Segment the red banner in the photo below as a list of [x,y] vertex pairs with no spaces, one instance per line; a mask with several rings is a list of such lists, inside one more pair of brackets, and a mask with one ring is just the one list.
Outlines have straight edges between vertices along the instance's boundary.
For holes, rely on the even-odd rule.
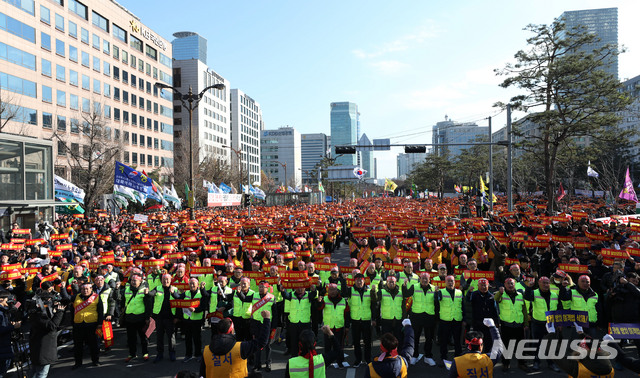
[[26,240],[26,245],[29,246],[36,245],[34,244],[40,243],[44,243],[47,241],[44,239],[40,238],[38,239],[30,239]]
[[[258,281],[264,278],[265,276],[265,272],[263,271],[244,271],[242,275],[250,279]],[[306,270],[305,273],[306,275]]]
[[189,275],[192,276],[196,276],[210,274],[215,274],[216,270],[214,266],[207,267],[203,267],[192,266],[189,270]]
[[416,251],[401,251],[397,253],[396,257],[401,258],[399,259],[404,259],[406,258],[413,262],[417,262],[418,261],[420,256],[418,252]]
[[300,280],[307,279],[308,277],[307,271],[306,270],[304,271],[287,271],[283,272],[281,276],[283,281]]
[[308,288],[311,286],[311,282],[308,278],[304,280],[300,280],[284,281],[283,280],[281,284],[284,289]]
[[7,264],[0,266],[0,271],[10,271],[16,269],[20,269],[22,268],[20,264],[18,263],[14,263],[16,264]]
[[[170,307],[173,308],[197,308],[200,304],[200,299],[191,299],[187,300],[185,299],[181,300],[177,299],[171,299],[170,302]],[[177,288],[177,285],[173,285],[176,286]]]
[[464,278],[466,279],[470,278],[475,279],[479,279],[484,278],[490,281],[493,281],[495,277],[495,272],[493,271],[477,271],[465,270],[464,273]]
[[385,262],[384,264],[384,268],[387,270],[392,270],[392,269],[397,272],[403,271],[404,270],[404,266],[402,264],[398,264]]
[[163,254],[163,258],[168,260],[169,259],[181,259],[184,257],[184,253],[182,252],[176,252],[172,253],[167,253]]
[[337,264],[331,263],[316,262],[314,263],[315,267],[315,270],[322,271],[332,271],[330,270],[334,267],[337,267]]
[[629,255],[627,251],[623,250],[619,250],[608,248],[603,248],[601,251],[601,256],[606,257],[614,259],[629,259]]
[[4,243],[0,245],[0,249],[3,250],[20,250],[24,247],[20,244],[10,243]]
[[[430,280],[430,284],[441,289],[447,288],[446,287],[446,281],[439,281],[441,280],[436,281],[432,280],[431,282]],[[457,289],[460,289],[460,281],[456,279],[454,287]]]
[[164,266],[165,260],[163,259],[156,259],[154,260],[137,260],[135,261],[135,265],[143,264],[141,265],[146,268],[155,267],[160,267]]
[[67,234],[52,234],[51,236],[50,234],[50,239],[53,240],[59,240],[66,239],[70,236]]
[[38,267],[29,267],[27,268],[21,268],[19,269],[22,274],[36,274],[40,272],[42,268]]
[[32,232],[28,229],[13,229],[10,231],[14,234],[29,234]]
[[[355,279],[353,278],[346,278],[346,283],[348,287],[353,287],[355,282]],[[364,277],[365,285],[370,285],[370,277]]]
[[558,269],[559,269],[567,273],[588,273],[588,266],[586,265],[568,264],[564,263],[566,264],[558,264]]
[[55,247],[56,251],[60,251],[71,250],[73,248],[72,244],[60,244]]

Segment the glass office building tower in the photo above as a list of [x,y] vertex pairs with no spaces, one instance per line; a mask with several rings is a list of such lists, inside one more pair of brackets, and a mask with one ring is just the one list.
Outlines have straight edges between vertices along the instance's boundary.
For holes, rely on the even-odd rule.
[[[359,115],[356,103],[346,102],[335,102],[331,104],[330,120],[331,126],[331,146],[332,157],[336,157],[335,150],[335,146],[341,146],[356,145],[358,141],[357,135],[359,120]],[[345,155],[337,157],[336,161],[336,165],[357,165],[357,154]]]
[[172,35],[176,38],[172,43],[173,49],[173,58],[176,60],[184,60],[195,59],[199,60],[205,64],[207,64],[207,40],[194,32],[183,31],[185,32],[177,32]]

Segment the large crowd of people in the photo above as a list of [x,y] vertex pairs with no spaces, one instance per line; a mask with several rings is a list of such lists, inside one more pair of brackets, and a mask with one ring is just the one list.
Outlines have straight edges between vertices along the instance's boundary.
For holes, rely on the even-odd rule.
[[[109,350],[114,341],[114,329],[126,328],[127,360],[200,360],[200,376],[211,376],[210,369],[241,378],[253,371],[271,372],[271,343],[282,341],[291,360],[286,375],[299,377],[299,372],[324,374],[324,364],[340,367],[369,364],[369,376],[386,376],[375,369],[407,373],[402,363],[444,367],[452,361],[451,369],[471,363],[472,359],[458,360],[464,350],[490,352],[496,336],[506,344],[509,340],[583,337],[600,338],[607,333],[609,323],[637,323],[640,318],[640,218],[615,216],[631,207],[612,208],[594,199],[565,200],[560,212],[549,213],[542,198],[522,198],[511,212],[500,202],[483,217],[459,218],[463,198],[411,200],[403,198],[372,198],[337,204],[253,208],[250,216],[244,208],[197,209],[192,220],[189,211],[155,212],[143,217],[125,214],[115,216],[99,211],[86,216],[60,216],[54,223],[42,223],[33,231],[14,224],[1,234],[0,277],[0,376],[5,374],[16,354],[9,334],[29,329],[31,362],[38,377],[46,377],[51,364],[56,362],[57,330],[71,328],[76,369],[82,367],[87,344],[92,365],[100,365],[101,348]],[[587,311],[588,327],[549,329],[545,312],[561,310]],[[500,357],[504,371],[515,365],[526,371],[564,368],[550,361]],[[184,334],[185,356],[176,356],[176,337]],[[383,357],[375,360],[371,340],[380,338]],[[336,264],[336,252],[347,250],[349,264]],[[315,338],[323,338],[322,360],[315,352]],[[202,340],[203,327],[212,327],[212,340]],[[344,357],[345,342],[353,345],[353,356]],[[392,346],[401,348],[406,357],[400,359]],[[156,350],[149,350],[149,339],[155,339]],[[243,367],[233,366],[232,361],[246,361]]]

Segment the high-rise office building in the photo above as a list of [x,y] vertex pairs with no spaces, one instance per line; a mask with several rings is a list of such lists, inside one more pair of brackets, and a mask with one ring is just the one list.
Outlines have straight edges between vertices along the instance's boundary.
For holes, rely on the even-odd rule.
[[412,173],[417,166],[425,162],[426,157],[426,153],[418,153],[402,154],[402,153],[397,155],[397,178],[402,180]]
[[442,155],[446,149],[449,153],[449,157],[454,157],[460,154],[463,149],[469,149],[473,145],[443,146],[438,146],[438,144],[468,143],[472,143],[485,136],[488,141],[488,127],[484,126],[478,126],[475,122],[461,123],[454,121],[445,116],[445,121],[438,122],[433,128],[432,135],[433,150],[435,154]]
[[[261,106],[256,101],[239,89],[231,89],[231,146],[237,151],[241,151],[241,163],[246,170],[248,161],[250,181],[251,184],[257,183],[259,185],[261,181],[261,172],[260,131],[264,129]],[[238,159],[235,155],[233,158]]]
[[299,132],[293,128],[289,127],[282,127],[275,130],[261,130],[261,159],[262,169],[266,175],[272,178],[277,185],[281,185],[290,186],[294,188],[301,185],[302,181],[302,169],[301,136]]
[[311,134],[301,134],[301,157],[302,179],[303,184],[316,184],[318,180],[318,168],[323,160],[327,155],[327,150],[329,149],[328,138],[326,134],[322,133],[315,133]]
[[359,166],[366,172],[363,178],[375,178],[375,170],[373,166],[373,150],[372,143],[365,133],[359,138],[358,145],[364,147],[360,147],[358,153],[360,158]]
[[[566,11],[562,13],[561,18],[564,18],[567,30],[580,26],[586,27],[587,32],[595,34],[599,40],[588,46],[583,47],[583,50],[588,53],[609,44],[618,45],[618,8],[602,8],[600,9],[579,10],[573,11]],[[606,65],[604,70],[618,78],[618,56],[610,56],[605,63]]]
[[[330,104],[331,108],[330,116],[331,128],[331,147],[332,157],[336,157],[335,146],[353,146],[357,145],[358,139],[358,135],[359,115],[356,103],[346,102],[335,102]],[[338,165],[357,165],[357,154],[348,155],[338,156],[335,162]]]
[[173,49],[173,58],[176,60],[186,60],[195,59],[199,60],[206,65],[207,63],[207,40],[201,36],[194,32],[183,31],[185,32],[177,32],[172,35],[176,38],[172,43]]
[[84,123],[87,117],[99,117],[105,132],[112,141],[122,144],[123,153],[118,160],[147,172],[156,171],[164,182],[173,173],[173,103],[170,91],[160,91],[153,85],[158,82],[173,86],[171,44],[141,22],[139,18],[114,1],[44,1],[0,1],[0,57],[3,61],[0,67],[1,98],[16,107],[17,115],[2,131],[45,139],[55,139],[55,173],[66,179],[74,179],[67,160],[69,154],[89,152],[89,140]]

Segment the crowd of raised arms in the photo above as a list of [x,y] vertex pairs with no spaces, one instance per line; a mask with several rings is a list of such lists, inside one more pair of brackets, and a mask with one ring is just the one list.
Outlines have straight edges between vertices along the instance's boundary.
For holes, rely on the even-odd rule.
[[[47,341],[52,329],[72,329],[75,368],[82,368],[84,348],[87,344],[92,364],[100,365],[100,348],[110,349],[117,327],[126,328],[127,360],[200,360],[200,376],[211,376],[210,369],[223,366],[231,377],[271,371],[271,344],[283,341],[290,358],[286,376],[323,376],[325,363],[338,367],[370,364],[365,376],[406,376],[408,365],[442,366],[442,375],[460,376],[463,351],[491,351],[494,339],[500,338],[505,345],[511,340],[579,337],[603,338],[610,323],[637,323],[640,318],[640,218],[624,215],[632,206],[613,208],[593,199],[568,199],[559,211],[548,213],[544,198],[522,198],[511,212],[500,202],[483,216],[460,218],[461,198],[410,200],[403,198],[372,198],[337,204],[253,208],[250,217],[245,209],[231,208],[196,210],[192,221],[189,211],[157,212],[141,218],[126,213],[115,216],[99,211],[83,216],[62,216],[52,223],[41,223],[34,229],[22,229],[17,223],[1,232],[0,361],[6,372],[13,355],[9,332],[28,328],[32,338],[31,362],[41,377],[57,359]],[[494,354],[505,370],[516,365],[527,372],[547,368],[577,376],[581,367],[566,361],[517,360]],[[584,311],[589,315],[584,327],[549,328],[546,312],[560,310]],[[187,354],[176,356],[176,334],[183,334]],[[203,327],[211,327],[212,339],[202,343]],[[14,298],[23,317],[9,315]],[[235,371],[231,359],[247,360],[241,370]],[[322,355],[315,354],[315,338],[322,338]],[[149,351],[148,338],[155,332],[156,351]],[[380,339],[382,354],[372,350],[372,340]],[[344,357],[345,342],[353,345],[353,356]]]

